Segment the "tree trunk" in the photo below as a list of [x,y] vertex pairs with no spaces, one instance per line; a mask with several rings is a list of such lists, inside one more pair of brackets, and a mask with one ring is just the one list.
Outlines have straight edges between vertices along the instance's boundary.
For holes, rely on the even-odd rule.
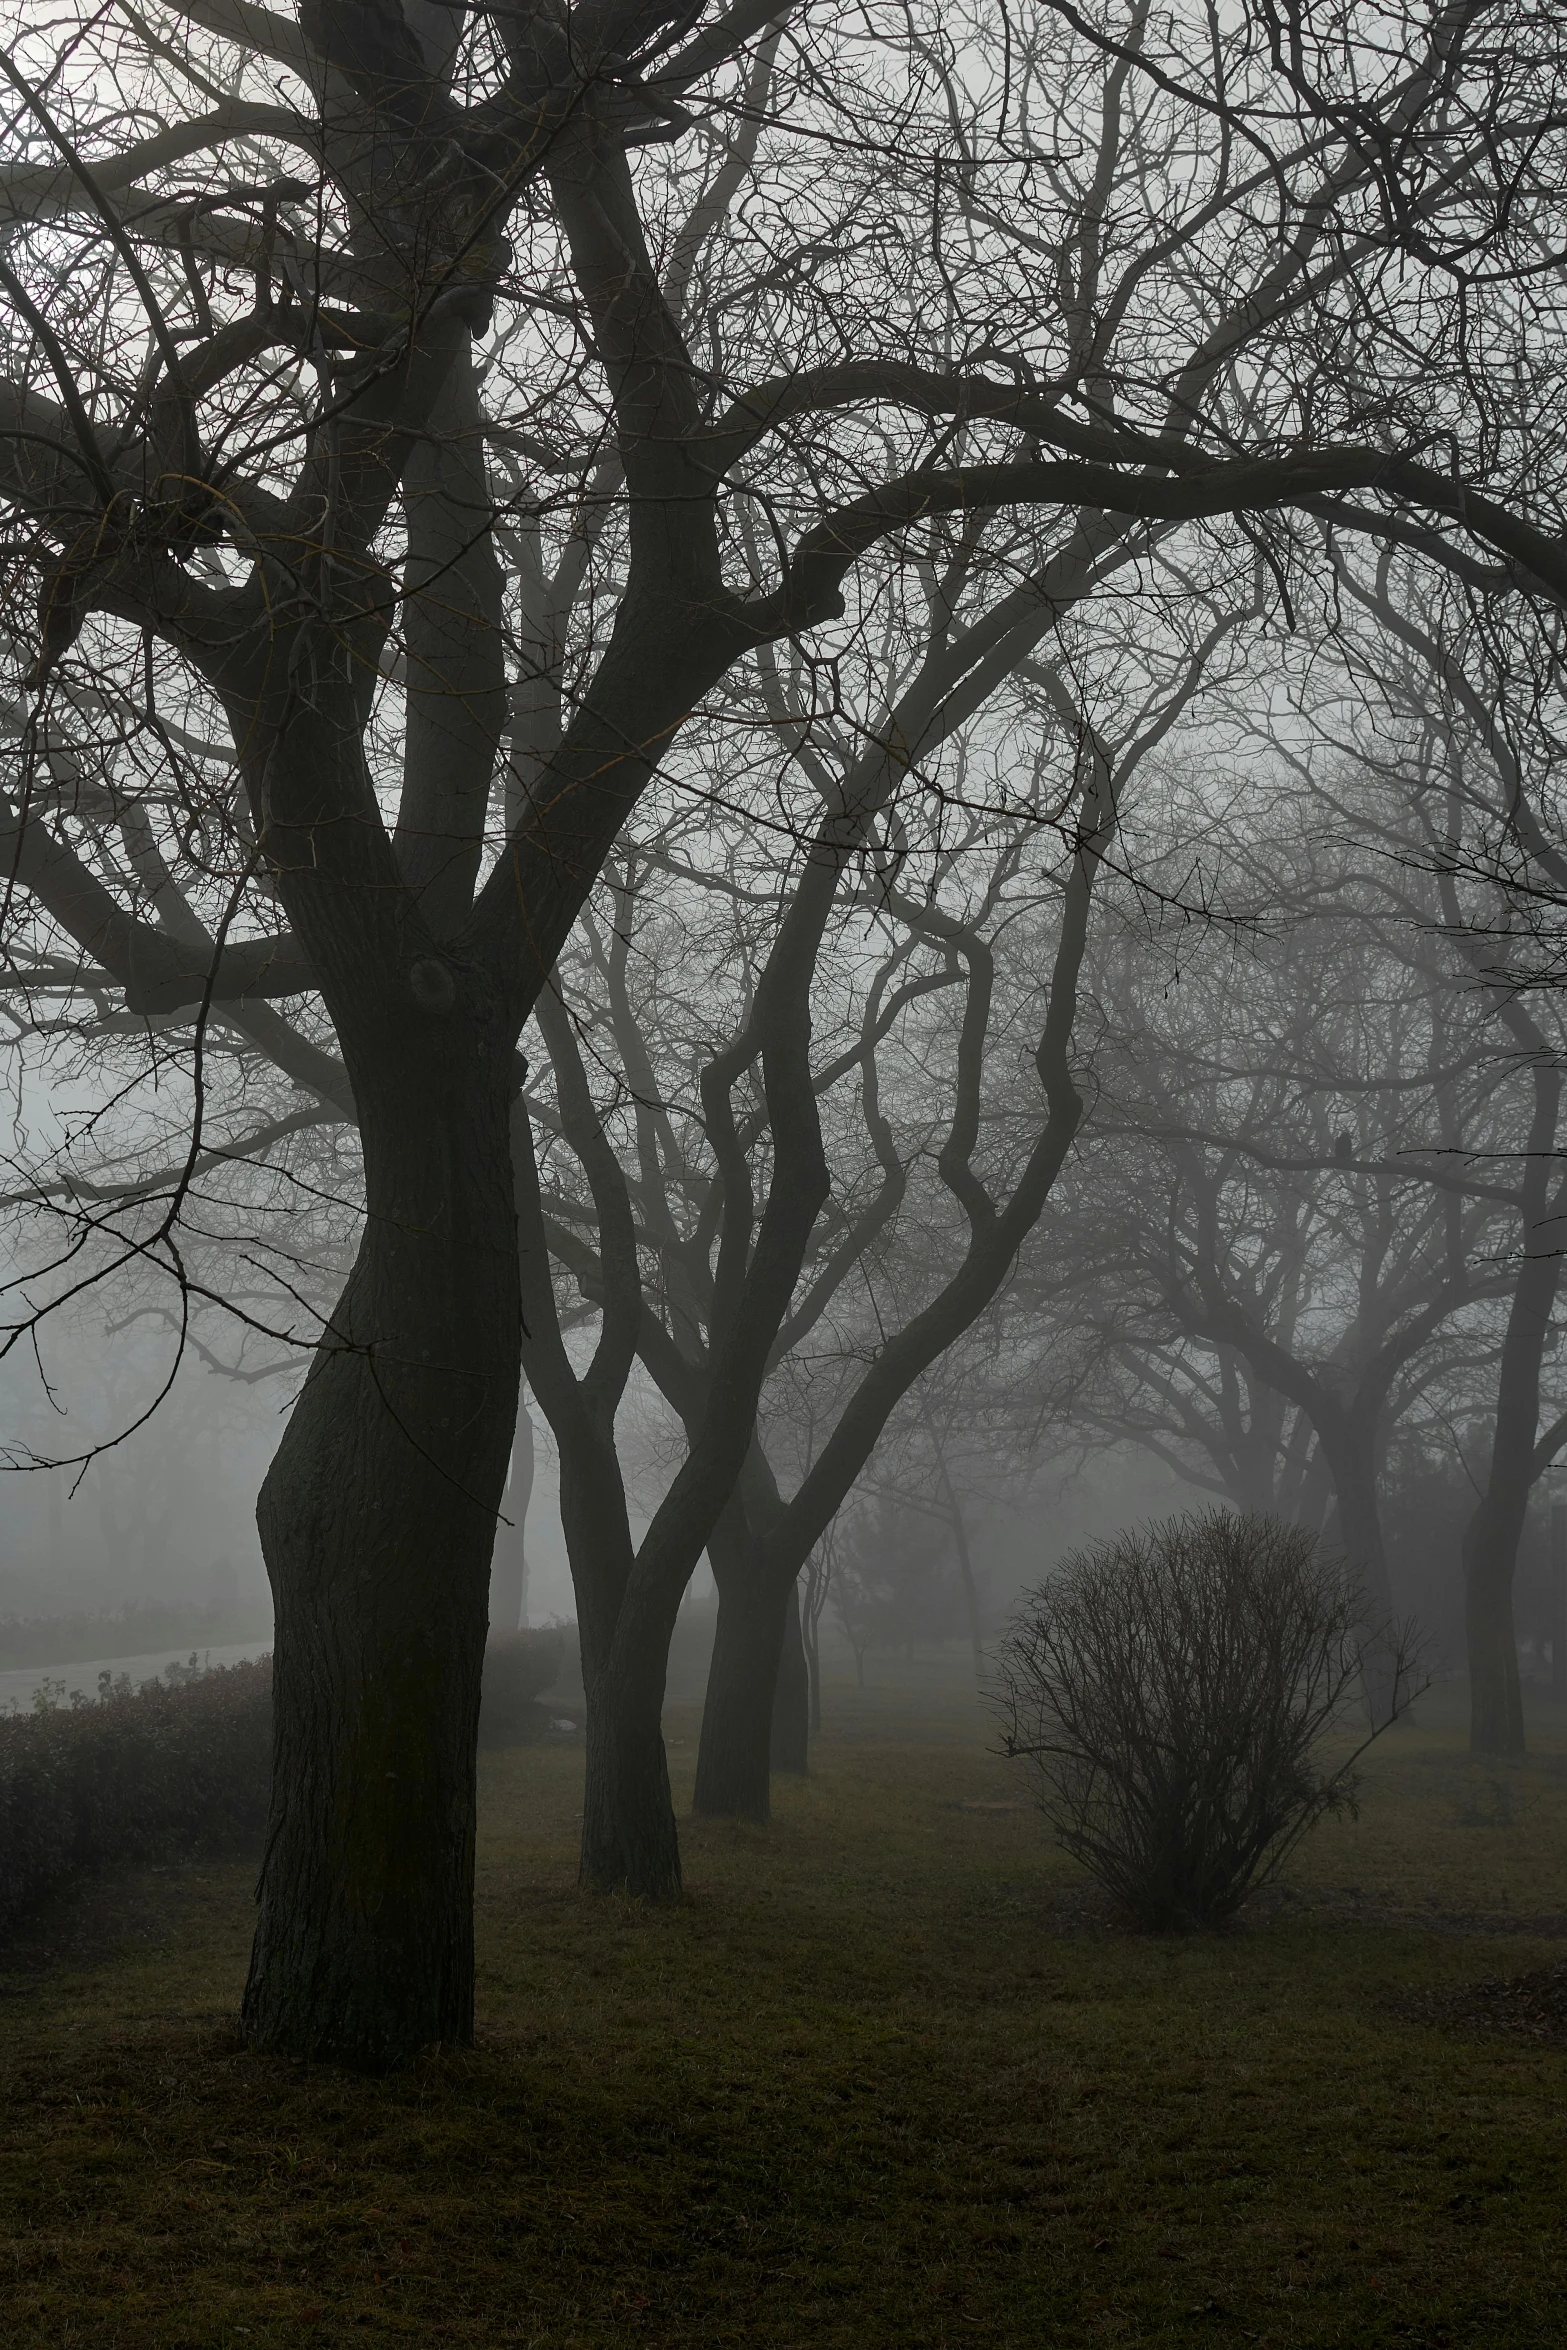
[[679,1848],[662,1732],[662,1711],[673,1615],[658,1620],[630,1604],[631,1547],[621,1483],[612,1456],[613,1437],[581,1411],[563,1413],[556,1427],[560,1458],[561,1513],[576,1598],[585,1708],[585,1783],[579,1881],[586,1889],[664,1899],[677,1897],[681,1884]]
[[1480,1502],[1464,1530],[1462,1553],[1465,1590],[1465,1627],[1471,1703],[1470,1751],[1489,1756],[1521,1757],[1526,1751],[1513,1605],[1513,1580],[1519,1533],[1487,1494]]
[[810,1676],[802,1634],[798,1579],[792,1584],[786,1606],[780,1655],[772,1709],[769,1759],[771,1770],[800,1775],[807,1773],[810,1718]]
[[628,1893],[649,1900],[674,1900],[681,1891],[681,1862],[662,1731],[662,1706],[669,1640],[637,1643],[621,1626],[606,1656],[593,1657],[587,1637],[583,1642],[583,1676],[586,1701],[586,1773],[579,1881],[586,1890]]
[[958,1559],[975,1674],[976,1685],[982,1685],[984,1672],[983,1633],[978,1588],[967,1538],[966,1526],[956,1493],[943,1469],[951,1511],[951,1519]]
[[819,1620],[808,1616],[804,1628],[804,1644],[808,1673],[809,1709],[809,1733],[818,1736],[822,1733],[820,1633]]
[[1348,1427],[1335,1432],[1333,1444],[1325,1446],[1334,1480],[1338,1540],[1350,1567],[1360,1580],[1364,1632],[1363,1681],[1368,1712],[1374,1725],[1382,1726],[1391,1719],[1397,1698],[1395,1657],[1389,1640],[1393,1629],[1393,1602],[1380,1516],[1380,1506],[1370,1430],[1351,1431]]
[[693,1808],[697,1815],[738,1817],[764,1822],[770,1818],[770,1753],[774,1704],[792,1584],[768,1584],[736,1563],[722,1571],[717,1542],[709,1549],[719,1586],[719,1611],[703,1714]]
[[681,1888],[678,1836],[670,1794],[661,1719],[669,1643],[681,1594],[633,1596],[635,1556],[615,1443],[614,1412],[618,1387],[606,1398],[577,1377],[562,1344],[550,1283],[550,1264],[527,1110],[520,1098],[513,1113],[512,1160],[521,1255],[518,1270],[525,1303],[529,1387],[549,1419],[560,1455],[559,1507],[576,1600],[585,1707],[586,1774],[579,1879],[584,1888],[671,1899]]
[[1290,1494],[1281,1498],[1281,1514],[1287,1520],[1322,1537],[1334,1500],[1331,1471],[1321,1441],[1313,1436],[1309,1454]]
[[502,1520],[497,1524],[489,1587],[489,1624],[492,1631],[506,1634],[526,1626],[528,1569],[525,1542],[526,1520],[534,1476],[535,1459],[533,1430],[525,1397],[520,1395],[510,1469],[502,1506]]
[[1499,1370],[1493,1445],[1485,1490],[1463,1533],[1462,1554],[1465,1590],[1466,1643],[1471,1695],[1471,1751],[1485,1755],[1522,1756],[1526,1749],[1513,1610],[1513,1586],[1517,1556],[1535,1476],[1541,1367],[1560,1279],[1559,1230],[1554,1218],[1526,1229],[1526,1254],[1511,1303]]
[[401,1082],[359,1087],[368,1215],[358,1258],[262,1488],[257,1517],[275,1603],[273,1795],[243,2025],[251,2045],[382,2070],[434,2042],[464,2043],[472,2037],[474,1763],[491,1547],[513,1429],[519,1376],[517,1253],[504,1087],[497,1076],[510,1052],[460,1056],[411,1035]]

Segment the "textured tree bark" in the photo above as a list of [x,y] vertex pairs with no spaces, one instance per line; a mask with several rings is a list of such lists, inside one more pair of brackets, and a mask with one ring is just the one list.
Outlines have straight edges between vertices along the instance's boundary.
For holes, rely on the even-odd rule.
[[790,1588],[785,1610],[783,1636],[773,1700],[769,1759],[772,1770],[803,1776],[808,1770],[811,1690],[809,1671],[802,1634],[798,1577]]
[[728,1573],[719,1568],[717,1542],[710,1551],[719,1587],[718,1621],[702,1720],[693,1809],[698,1816],[727,1816],[764,1822],[770,1818],[770,1755],[773,1712],[792,1584],[783,1584],[743,1571],[743,1562],[731,1561]]
[[440,1038],[408,1038],[404,1082],[359,1087],[369,1209],[359,1257],[263,1486],[257,1515],[276,1609],[274,1787],[243,2025],[251,2045],[382,2070],[431,2043],[471,2039],[474,1760],[491,1546],[513,1428],[518,1374],[517,1259],[505,1088],[481,1058],[464,1073]]

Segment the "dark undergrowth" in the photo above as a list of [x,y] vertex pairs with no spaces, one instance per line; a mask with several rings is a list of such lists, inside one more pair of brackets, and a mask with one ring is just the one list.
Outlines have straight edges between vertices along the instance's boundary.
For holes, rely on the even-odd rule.
[[271,1660],[203,1672],[193,1656],[187,1675],[134,1688],[101,1673],[99,1695],[0,1718],[0,1940],[61,1882],[90,1874],[112,1858],[155,1860],[243,1846],[259,1837],[266,1821],[271,1759]]
[[[486,1757],[480,1878],[480,2046],[377,2082],[245,2056],[231,2037],[246,1951],[251,1870],[226,1864],[125,1875],[34,1921],[0,1981],[5,2105],[0,2181],[5,2342],[168,2349],[348,2342],[893,2350],[1093,2344],[1558,2345],[1567,2298],[1567,2052],[1547,2038],[1458,2029],[1399,2003],[1547,1965],[1567,1948],[1567,1741],[1542,1723],[1539,1759],[1501,1774],[1471,1765],[1440,1706],[1373,1761],[1362,1820],[1325,1825],[1265,1907],[1223,1936],[1164,1941],[1125,1932],[1047,1845],[948,1666],[914,1672],[935,1688],[832,1693],[838,1725],[768,1831],[687,1825],[688,1899],[662,1913],[579,1896],[572,1884],[580,1760],[543,1746]],[[694,1722],[672,1719],[676,1779],[688,1786]]]

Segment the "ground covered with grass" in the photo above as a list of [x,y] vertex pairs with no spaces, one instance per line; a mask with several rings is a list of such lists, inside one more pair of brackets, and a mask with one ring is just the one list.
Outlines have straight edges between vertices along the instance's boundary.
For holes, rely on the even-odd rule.
[[[834,1726],[766,1832],[687,1823],[687,1900],[666,1912],[581,1897],[572,1883],[581,1762],[569,1749],[524,1748],[483,1758],[478,2047],[379,2082],[245,2055],[231,2033],[249,1932],[250,1867],[208,1866],[107,1880],[40,1922],[0,1972],[0,2335],[7,2344],[189,2346],[355,2342],[874,2350],[1091,2344],[1558,2345],[1567,2331],[1567,2044],[1532,1997],[1516,2030],[1466,1987],[1544,1970],[1567,1954],[1567,1728],[1542,1711],[1528,1764],[1488,1769],[1464,1755],[1457,1695],[1441,1693],[1372,1757],[1360,1820],[1328,1823],[1247,1922],[1223,1936],[1170,1942],[1124,1933],[1047,1841],[951,1666],[927,1663],[882,1690],[830,1692]],[[670,1719],[677,1784],[689,1787],[695,1718]]]

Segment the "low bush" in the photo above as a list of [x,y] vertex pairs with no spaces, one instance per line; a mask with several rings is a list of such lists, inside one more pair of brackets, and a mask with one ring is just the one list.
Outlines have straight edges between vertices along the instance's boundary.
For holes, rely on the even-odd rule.
[[[1060,1841],[1142,1922],[1159,1931],[1217,1926],[1270,1877],[1323,1815],[1355,1806],[1357,1756],[1417,1694],[1411,1638],[1364,1627],[1360,1590],[1344,1563],[1319,1557],[1313,1536],[1274,1520],[1210,1512],[1124,1533],[1070,1555],[1050,1581],[1027,1595],[1001,1647],[995,1693],[1006,1723],[1005,1750],[1032,1766],[1040,1805]],[[1329,1768],[1321,1744],[1356,1709],[1368,1660],[1384,1692],[1373,1729]]]
[[255,1841],[265,1827],[271,1763],[271,1659],[203,1672],[194,1659],[165,1680],[134,1689],[101,1673],[99,1695],[63,1704],[64,1683],[47,1684],[31,1713],[0,1718],[0,1934],[63,1880],[110,1862],[167,1858]]
[[485,1750],[521,1744],[548,1732],[550,1717],[536,1700],[560,1678],[564,1657],[564,1639],[560,1629],[538,1629],[491,1634],[485,1652],[478,1745]]

